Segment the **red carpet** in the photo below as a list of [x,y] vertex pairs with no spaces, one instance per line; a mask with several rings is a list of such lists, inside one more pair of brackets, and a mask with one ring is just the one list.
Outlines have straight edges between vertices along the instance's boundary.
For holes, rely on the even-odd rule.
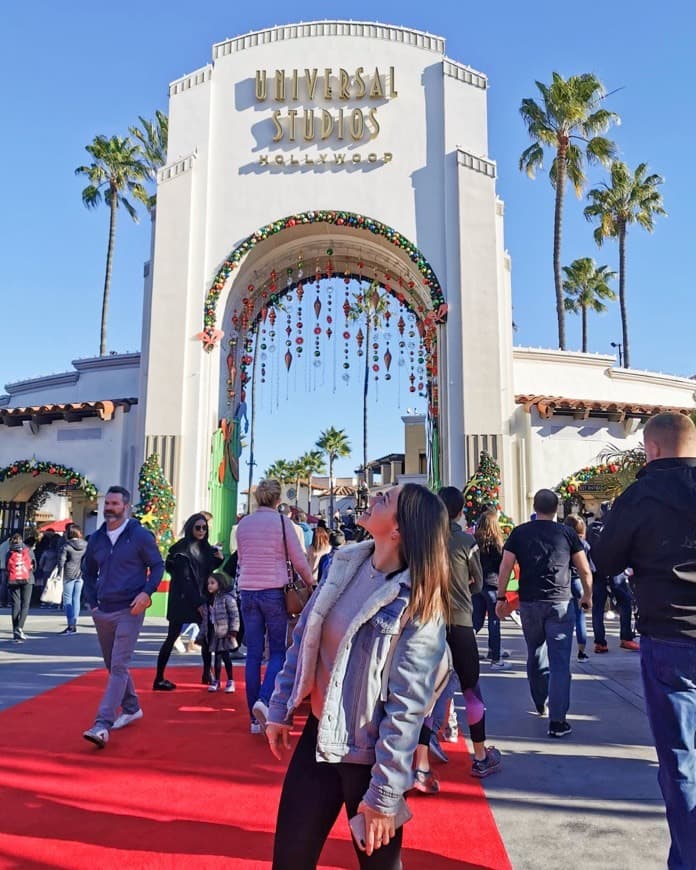
[[[99,750],[82,739],[81,731],[90,726],[105,679],[105,671],[95,671],[0,714],[0,777],[2,800],[0,819],[0,868],[179,868],[269,868],[277,801],[285,767],[271,757],[263,737],[249,735],[240,667],[235,667],[236,695],[210,694],[197,682],[200,668],[171,668],[167,675],[179,685],[174,693],[151,692],[152,671],[133,671],[146,717],[112,736],[106,750]],[[451,763],[437,767],[443,784],[440,796],[410,798],[414,818],[405,828],[403,860],[406,870],[481,868],[508,870],[510,864],[480,784],[469,776],[469,758],[463,742],[447,748]],[[321,868],[348,868],[357,866],[346,821],[340,818],[322,854]]]

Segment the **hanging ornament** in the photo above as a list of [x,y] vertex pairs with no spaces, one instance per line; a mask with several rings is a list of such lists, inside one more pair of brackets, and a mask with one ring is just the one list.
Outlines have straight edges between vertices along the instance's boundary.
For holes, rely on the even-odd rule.
[[289,371],[292,364],[293,358],[291,352],[287,350],[284,357],[287,372],[288,371]]
[[301,281],[297,284],[296,293],[297,297],[300,303],[301,303],[303,298],[304,292],[304,288],[302,283]]
[[388,346],[383,358],[384,364],[388,372],[390,368],[392,361],[392,355],[390,351]]
[[362,347],[364,340],[364,335],[360,326],[356,335],[356,339],[358,347],[358,355],[362,356],[363,350],[362,352]]
[[318,294],[314,301],[313,306],[316,317],[319,318],[322,306],[321,301]]

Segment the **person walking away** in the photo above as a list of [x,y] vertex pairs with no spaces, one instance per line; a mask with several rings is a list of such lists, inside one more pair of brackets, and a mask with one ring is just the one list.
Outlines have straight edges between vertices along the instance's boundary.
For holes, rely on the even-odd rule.
[[225,693],[233,693],[235,689],[232,666],[231,652],[238,647],[237,639],[240,625],[239,612],[236,599],[231,589],[228,577],[223,572],[215,572],[209,577],[207,583],[208,602],[207,607],[207,620],[208,632],[207,645],[214,657],[214,678],[208,687],[209,692],[219,691],[222,666],[224,662],[227,678]]
[[[447,509],[449,523],[448,550],[450,565],[450,581],[449,586],[450,612],[447,629],[447,639],[451,652],[454,671],[457,675],[466,706],[466,717],[474,752],[471,775],[481,779],[500,769],[502,756],[496,747],[486,747],[485,720],[485,707],[479,683],[480,662],[472,618],[472,595],[481,591],[483,579],[477,544],[475,538],[462,530],[459,524],[464,506],[463,493],[455,487],[442,487],[438,494]],[[415,758],[416,767],[414,789],[430,795],[439,791],[439,784],[429,765],[428,750],[433,734],[426,723],[421,732]]]
[[[173,544],[167,555],[165,566],[170,576],[170,584],[167,607],[168,632],[158,654],[156,674],[153,683],[153,691],[171,691],[176,689],[176,685],[165,677],[165,670],[175,644],[182,632],[184,625],[189,623],[200,624],[206,617],[206,590],[208,578],[221,564],[223,558],[221,552],[208,542],[209,526],[203,512],[198,512],[189,517],[185,523],[182,538]],[[210,658],[204,655],[202,683],[207,684],[211,683],[210,668]]]
[[439,498],[421,485],[409,484],[391,489],[372,501],[358,521],[373,539],[343,547],[335,554],[327,579],[311,597],[300,618],[270,704],[266,735],[272,754],[280,760],[289,746],[293,714],[305,698],[311,698],[311,712],[296,746],[285,777],[278,811],[272,870],[309,870],[317,865],[323,845],[344,804],[349,817],[363,814],[366,852],[354,845],[361,868],[400,868],[402,820],[409,816],[403,796],[413,783],[412,762],[424,716],[433,696],[437,672],[445,654],[445,622],[448,606],[447,512]]
[[0,544],[0,607],[5,607],[9,606],[9,594],[7,582],[7,573],[5,567],[10,544],[11,533]]
[[[576,567],[571,563],[571,591],[575,624],[575,630],[578,653],[577,654],[578,660],[583,661],[589,658],[586,652],[587,638],[587,632],[585,612],[580,603],[583,595],[583,589]],[[584,520],[574,513],[564,519],[564,524],[574,530],[583,545],[590,569],[594,576],[594,566],[591,559],[588,545],[586,539],[586,528]]]
[[319,583],[326,578],[332,561],[335,555],[336,551],[346,544],[346,540],[344,534],[339,531],[333,531],[329,533],[330,551],[319,559],[318,577]]
[[306,554],[307,546],[305,543],[305,536],[303,528],[293,519],[292,510],[287,503],[279,503],[278,508],[278,512],[285,516],[290,523],[293,530],[301,544],[302,551]]
[[11,536],[5,564],[11,606],[13,637],[15,643],[22,643],[27,639],[24,629],[29,610],[34,582],[34,573],[36,569],[35,559],[30,549],[24,543],[20,534],[16,533]]
[[68,626],[60,633],[64,635],[76,634],[81,606],[81,599],[84,582],[82,576],[82,568],[81,564],[87,548],[87,544],[82,535],[82,531],[79,525],[72,523],[68,532],[68,538],[66,543],[60,551],[58,564],[63,576],[63,606]]
[[296,510],[296,521],[297,525],[302,532],[304,541],[305,551],[308,551],[312,544],[313,538],[313,531],[311,526],[307,520],[307,514],[302,510]]
[[307,551],[307,557],[312,573],[314,586],[318,583],[320,578],[319,574],[320,560],[331,552],[331,546],[329,532],[324,528],[318,526],[313,533],[311,545]]
[[128,516],[131,500],[129,490],[119,486],[112,486],[107,491],[104,502],[104,523],[89,539],[83,562],[83,577],[87,597],[105,664],[109,673],[106,688],[96,714],[94,725],[83,733],[83,737],[103,749],[109,740],[110,731],[122,728],[141,718],[143,714],[128,668],[144,619],[144,614],[163,576],[164,564],[153,534]]
[[476,633],[480,632],[487,615],[488,621],[488,647],[492,670],[501,670],[511,667],[508,663],[503,661],[501,650],[501,622],[496,613],[498,589],[498,575],[502,558],[504,541],[497,514],[495,510],[484,510],[476,525],[474,536],[477,543],[483,578],[483,586],[481,591],[472,595],[473,613],[473,626]]
[[[294,569],[308,588],[312,588],[312,574],[298,537],[293,531],[293,523],[278,511],[282,487],[277,480],[264,479],[259,482],[254,494],[259,509],[240,520],[237,533],[238,557],[238,583],[247,650],[245,669],[246,696],[251,720],[251,733],[263,733],[263,726],[276,677],[283,665],[285,657],[288,616],[285,603],[284,587],[289,583],[286,553]],[[263,681],[260,676],[266,635],[269,643],[269,658]]]
[[536,519],[515,527],[505,543],[499,574],[499,590],[496,611],[500,619],[504,616],[507,602],[505,596],[511,572],[517,562],[519,566],[519,593],[521,622],[527,648],[527,672],[532,698],[539,715],[545,715],[548,699],[549,721],[548,736],[558,738],[569,735],[572,729],[566,718],[570,703],[571,674],[570,669],[574,621],[570,587],[570,562],[577,568],[583,590],[581,606],[586,608],[590,606],[592,577],[583,546],[576,533],[567,526],[557,523],[558,497],[552,490],[542,489],[535,494],[533,503]]
[[629,565],[633,570],[632,582],[637,603],[642,677],[645,701],[659,762],[658,780],[664,798],[671,842],[667,865],[670,870],[694,870],[696,863],[696,429],[687,415],[665,412],[648,419],[643,435],[647,464],[637,475],[637,480],[616,499],[601,536],[593,548],[593,557],[599,572],[613,576]]

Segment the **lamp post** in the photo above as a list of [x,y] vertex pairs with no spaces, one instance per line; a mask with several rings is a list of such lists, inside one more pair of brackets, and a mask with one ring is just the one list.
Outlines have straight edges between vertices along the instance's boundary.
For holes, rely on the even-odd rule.
[[610,342],[611,347],[617,349],[618,357],[619,367],[623,367],[623,355],[622,344],[617,342]]

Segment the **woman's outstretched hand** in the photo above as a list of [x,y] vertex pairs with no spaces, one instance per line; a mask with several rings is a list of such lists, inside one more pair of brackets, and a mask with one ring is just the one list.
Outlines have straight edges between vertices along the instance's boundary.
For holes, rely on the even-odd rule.
[[282,760],[284,750],[290,749],[290,727],[286,725],[282,725],[271,723],[267,723],[265,733],[271,752],[278,760]]
[[372,854],[374,850],[387,845],[395,835],[395,816],[383,814],[374,810],[362,801],[358,807],[357,812],[363,814],[365,819],[366,845],[366,853],[368,856]]

